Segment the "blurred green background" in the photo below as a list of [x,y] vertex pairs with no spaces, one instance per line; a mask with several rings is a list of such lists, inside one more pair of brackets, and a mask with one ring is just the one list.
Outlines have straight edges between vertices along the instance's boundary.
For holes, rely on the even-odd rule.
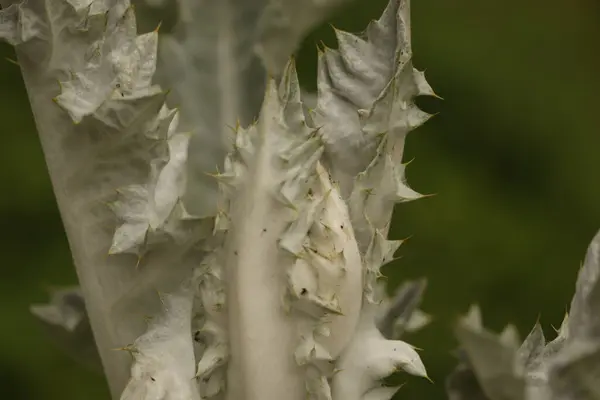
[[[552,336],[552,325],[558,326],[572,296],[576,275],[589,241],[600,226],[600,187],[597,176],[600,169],[599,101],[600,85],[600,3],[596,0],[413,0],[412,10],[414,58],[416,67],[425,70],[430,84],[446,100],[420,99],[421,108],[439,114],[407,139],[407,159],[416,158],[408,169],[408,182],[418,191],[437,195],[396,208],[392,233],[393,238],[413,237],[400,249],[401,259],[385,269],[392,287],[403,279],[427,276],[430,285],[422,308],[436,318],[425,330],[407,337],[409,342],[423,349],[422,357],[435,383],[410,378],[397,398],[421,400],[444,399],[443,382],[455,363],[450,351],[456,346],[451,330],[456,318],[475,302],[481,304],[486,324],[496,330],[513,321],[524,336],[540,315],[548,336]],[[34,400],[109,399],[103,379],[76,364],[50,344],[27,310],[30,303],[47,301],[47,286],[74,284],[76,278],[18,67],[8,62],[0,62],[0,115],[4,139],[0,147],[0,219],[3,233],[0,246],[3,262],[0,283],[0,389],[1,398]],[[330,20],[338,28],[360,32],[370,19],[378,17],[386,0],[359,0]],[[314,87],[316,60],[315,43],[322,41],[334,47],[332,31],[326,24],[309,37],[299,55],[299,68],[304,85]],[[11,47],[1,44],[0,56],[14,58]]]

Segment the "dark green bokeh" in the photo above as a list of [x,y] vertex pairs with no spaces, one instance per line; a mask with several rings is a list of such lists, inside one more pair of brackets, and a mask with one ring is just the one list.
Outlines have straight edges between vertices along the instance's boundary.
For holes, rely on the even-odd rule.
[[[496,330],[513,321],[524,335],[540,315],[548,334],[559,324],[570,300],[576,275],[588,243],[600,225],[600,189],[596,174],[600,169],[600,141],[596,94],[600,92],[598,39],[600,35],[600,4],[595,0],[527,0],[413,0],[412,12],[415,65],[427,71],[428,80],[445,101],[421,99],[423,109],[440,114],[408,137],[407,159],[416,158],[408,169],[409,183],[418,191],[437,195],[397,207],[392,233],[393,238],[413,237],[400,249],[401,259],[385,270],[393,287],[402,279],[426,276],[430,282],[423,308],[436,317],[427,329],[406,339],[423,350],[422,356],[435,384],[411,378],[397,398],[412,399],[443,399],[443,380],[455,362],[450,353],[455,344],[450,327],[472,302],[481,304],[487,324]],[[0,148],[0,215],[3,235],[0,246],[3,262],[0,283],[0,392],[5,398],[35,400],[108,399],[103,379],[81,368],[51,345],[28,312],[28,304],[47,300],[46,286],[72,284],[76,278],[18,68],[9,62],[0,62],[2,141]],[[332,21],[337,28],[358,31],[381,12],[386,0],[360,0]],[[315,43],[322,41],[333,47],[331,28],[324,26],[308,39],[298,58],[301,77],[307,86],[314,86],[316,60]],[[14,57],[12,49],[2,44],[0,56]]]

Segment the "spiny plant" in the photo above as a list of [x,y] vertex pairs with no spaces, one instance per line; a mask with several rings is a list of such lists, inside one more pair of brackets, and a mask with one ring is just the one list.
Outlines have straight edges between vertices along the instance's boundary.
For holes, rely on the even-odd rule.
[[576,287],[570,309],[557,332],[557,337],[550,341],[546,341],[541,325],[538,321],[521,345],[514,328],[509,324],[499,336],[483,328],[480,310],[475,305],[456,327],[456,334],[462,347],[462,361],[448,378],[446,385],[450,400],[594,400],[600,398],[600,327],[599,323],[600,307],[600,231],[589,245],[585,260],[577,278]]
[[409,326],[424,284],[415,282],[393,300],[386,298],[379,268],[390,260],[403,241],[386,239],[394,204],[422,197],[406,185],[402,160],[405,135],[431,117],[416,107],[414,97],[434,94],[421,72],[413,68],[408,0],[391,0],[380,19],[372,22],[362,36],[336,30],[339,49],[320,49],[316,106],[306,106],[290,55],[309,28],[323,19],[341,0],[178,1],[179,21],[173,34],[160,39],[158,29],[138,36],[134,9],[128,0],[31,0],[19,3],[2,0],[0,36],[14,45],[78,274],[87,312],[86,318],[67,291],[56,295],[53,304],[32,309],[50,325],[72,329],[89,320],[113,398],[188,400],[206,398],[237,400],[299,399],[374,400],[390,399],[398,388],[382,386],[380,380],[399,369],[426,378],[426,371],[414,347],[397,339],[394,320],[400,328]]

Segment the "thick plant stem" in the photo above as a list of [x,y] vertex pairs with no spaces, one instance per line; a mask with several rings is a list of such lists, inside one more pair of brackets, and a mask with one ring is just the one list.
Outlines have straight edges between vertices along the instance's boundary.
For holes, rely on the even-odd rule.
[[[262,117],[258,130],[256,158],[249,172],[254,179],[244,184],[240,198],[232,203],[232,236],[227,246],[226,265],[228,293],[230,342],[232,357],[230,361],[227,400],[245,399],[250,400],[282,399],[301,400],[305,395],[303,376],[299,366],[295,364],[292,356],[296,343],[295,326],[289,316],[284,311],[283,302],[285,291],[285,264],[290,255],[284,254],[278,246],[278,239],[285,230],[288,210],[278,205],[273,195],[274,189],[281,179],[281,173],[271,166],[278,153],[277,142],[281,140],[276,136],[281,129],[275,121]],[[278,108],[276,104],[265,104],[263,109]],[[266,96],[272,103],[277,95]]]
[[[114,292],[123,292],[134,277],[134,270],[108,259],[108,251],[112,238],[110,226],[103,226],[102,222],[112,219],[109,209],[98,200],[98,192],[87,193],[89,188],[81,186],[89,176],[73,164],[74,158],[84,160],[94,150],[89,138],[79,135],[67,114],[56,105],[48,94],[58,92],[58,85],[56,79],[17,51],[24,79],[52,184],[86,303],[87,310],[113,398],[117,398],[127,381],[129,373],[130,358],[126,352],[112,350],[121,347],[137,337],[137,333],[127,329],[119,329],[107,320],[113,314],[109,311],[114,303]],[[103,190],[103,197],[108,197],[111,187]],[[86,213],[94,218],[82,217]]]
[[361,307],[362,269],[359,251],[350,223],[347,208],[319,160],[323,150],[323,143],[316,130],[305,124],[294,65],[290,63],[277,91],[274,81],[270,81],[258,124],[236,133],[236,151],[228,157],[226,173],[222,178],[235,188],[224,189],[227,234],[223,260],[226,276],[231,357],[229,366],[227,399],[269,400],[281,399],[330,398],[331,394],[327,380],[333,373],[335,360],[351,340],[358,322]]
[[[62,218],[96,342],[113,398],[118,398],[128,380],[131,358],[126,351],[115,351],[126,347],[146,330],[145,317],[154,315],[162,309],[157,292],[170,292],[191,275],[192,266],[198,263],[197,253],[190,252],[189,243],[170,243],[164,246],[153,236],[162,226],[159,216],[149,223],[141,221],[145,233],[133,249],[131,229],[122,229],[120,236],[114,234],[118,223],[114,210],[127,208],[127,200],[118,202],[120,190],[146,184],[158,168],[169,160],[166,140],[160,135],[157,123],[165,116],[159,112],[163,107],[166,94],[149,84],[156,55],[157,32],[137,37],[133,11],[127,0],[122,0],[108,9],[78,8],[66,0],[50,0],[24,3],[5,10],[7,15],[19,18],[18,31],[8,39],[15,44],[18,58],[60,212]],[[153,200],[165,202],[156,188]],[[156,251],[147,251],[150,245],[159,246]]]

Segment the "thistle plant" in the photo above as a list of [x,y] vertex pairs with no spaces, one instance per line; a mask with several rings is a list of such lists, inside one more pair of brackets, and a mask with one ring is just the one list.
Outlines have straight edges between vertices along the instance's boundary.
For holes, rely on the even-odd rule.
[[462,362],[448,379],[446,384],[450,400],[591,400],[600,398],[600,332],[598,328],[598,317],[600,310],[600,236],[599,231],[589,245],[585,260],[577,278],[576,287],[571,306],[553,340],[547,342],[538,321],[521,345],[514,327],[509,325],[499,336],[483,328],[480,310],[475,305],[456,327],[456,333],[463,350]]
[[319,22],[342,0],[178,1],[179,20],[173,34],[161,37],[158,29],[138,36],[135,11],[128,0],[30,0],[19,3],[2,1],[0,36],[14,45],[76,267],[87,314],[72,304],[75,297],[57,295],[53,304],[32,309],[49,324],[71,331],[88,319],[113,398],[187,400],[209,398],[233,400],[286,399],[379,400],[391,398],[398,388],[382,386],[381,379],[399,370],[426,378],[426,371],[414,347],[398,339],[399,332],[419,324],[415,311],[424,283],[411,283],[393,299],[387,299],[379,268],[392,259],[402,241],[386,239],[394,204],[423,197],[407,186],[402,160],[405,135],[431,117],[413,103],[417,95],[435,96],[421,72],[413,68],[408,0],[391,0],[382,15],[359,36],[336,30],[339,49],[320,48],[316,104],[309,107],[301,90],[291,55],[307,30]]

